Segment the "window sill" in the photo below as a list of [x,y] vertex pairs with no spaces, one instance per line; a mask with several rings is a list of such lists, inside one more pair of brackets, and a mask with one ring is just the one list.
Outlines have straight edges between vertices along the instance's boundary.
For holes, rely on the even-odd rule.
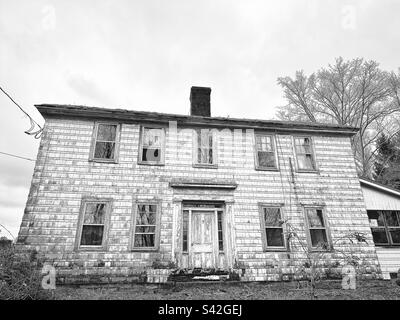
[[375,244],[374,242],[375,247],[385,248],[390,249],[390,248],[395,249],[400,249],[400,244],[396,245],[384,244]]
[[255,170],[258,171],[268,171],[275,172],[279,172],[279,169],[277,168],[269,168],[259,167],[255,167]]
[[287,248],[283,247],[266,247],[268,248],[264,248],[264,252],[287,252]]
[[314,173],[319,174],[319,170],[301,170],[299,169],[295,172],[300,173]]
[[156,166],[165,166],[165,163],[148,162],[147,162],[139,161],[138,163],[139,165]]
[[117,164],[118,162],[117,160],[113,159],[89,159],[89,162],[102,163],[106,163]]
[[210,165],[206,164],[193,164],[193,167],[196,168],[202,168],[213,169],[217,169],[218,167],[218,165],[214,164],[211,165],[210,163]]
[[102,251],[106,251],[106,248],[103,246],[79,246],[76,251],[80,252],[85,251],[83,252],[92,251],[97,251],[95,252]]
[[153,252],[158,251],[158,248],[154,247],[156,248],[151,248],[145,247],[147,248],[131,248],[130,251],[133,252]]

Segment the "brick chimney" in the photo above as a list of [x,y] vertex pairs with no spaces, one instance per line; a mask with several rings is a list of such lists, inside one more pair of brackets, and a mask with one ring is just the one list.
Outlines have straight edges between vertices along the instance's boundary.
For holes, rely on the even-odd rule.
[[191,105],[190,110],[190,115],[195,116],[200,116],[209,117],[211,116],[210,107],[210,100],[211,88],[205,87],[201,87],[191,86],[190,101]]

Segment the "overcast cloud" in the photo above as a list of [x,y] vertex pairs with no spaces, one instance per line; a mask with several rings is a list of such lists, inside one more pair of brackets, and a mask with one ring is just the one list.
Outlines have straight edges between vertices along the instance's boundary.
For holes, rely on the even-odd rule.
[[[309,73],[333,61],[338,56],[349,58],[362,57],[378,61],[384,69],[395,70],[400,66],[399,59],[400,1],[392,0],[335,0],[252,1],[224,0],[199,1],[183,0],[110,1],[106,0],[82,1],[0,0],[0,83],[39,123],[44,121],[32,105],[40,103],[63,103],[187,114],[189,110],[189,91],[191,85],[212,86],[212,115],[268,119],[275,115],[275,107],[285,103],[276,81],[278,76],[293,75],[296,70],[303,69]],[[6,225],[13,234],[17,235],[25,204],[33,171],[34,162],[0,155],[0,223]],[[39,141],[23,133],[29,127],[29,121],[4,95],[0,95],[0,151],[35,158]]]

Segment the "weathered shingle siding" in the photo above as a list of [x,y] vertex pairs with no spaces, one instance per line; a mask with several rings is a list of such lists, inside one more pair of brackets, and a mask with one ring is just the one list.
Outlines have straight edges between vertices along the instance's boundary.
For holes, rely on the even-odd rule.
[[[324,205],[333,240],[351,231],[366,232],[368,244],[355,244],[344,249],[357,255],[375,269],[377,261],[350,143],[349,137],[312,135],[319,173],[294,173],[294,184],[290,170],[289,157],[295,167],[292,135],[276,135],[279,171],[256,171],[254,163],[254,137],[251,132],[241,135],[236,131],[234,147],[220,138],[218,148],[218,169],[194,168],[192,154],[192,134],[188,129],[175,140],[167,131],[165,166],[138,165],[139,136],[140,125],[121,123],[119,158],[118,164],[88,162],[94,125],[94,121],[74,120],[48,118],[46,122],[46,129],[41,142],[29,196],[19,235],[20,242],[27,248],[34,248],[44,253],[60,267],[65,267],[66,273],[77,274],[84,268],[86,273],[103,273],[105,268],[96,267],[104,261],[109,272],[135,274],[155,261],[174,261],[180,244],[173,229],[174,211],[177,207],[176,201],[183,199],[227,200],[232,202],[232,218],[235,266],[248,269],[244,278],[248,280],[267,280],[272,278],[265,267],[279,263],[288,266],[299,260],[288,258],[287,253],[263,252],[258,203],[284,203],[284,216],[296,227],[303,231],[301,235],[305,238],[304,212],[301,205]],[[113,198],[110,226],[106,251],[97,252],[74,251],[81,201],[84,196]],[[156,199],[162,201],[161,229],[159,250],[155,252],[131,252],[129,247],[132,221],[132,209],[134,200]],[[235,181],[239,186],[233,191],[181,190],[169,187],[170,180],[179,178],[230,181]]]

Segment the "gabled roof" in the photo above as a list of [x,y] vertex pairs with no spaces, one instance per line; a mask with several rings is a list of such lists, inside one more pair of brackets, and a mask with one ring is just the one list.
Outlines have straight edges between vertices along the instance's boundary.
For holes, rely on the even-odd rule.
[[128,122],[147,122],[163,124],[168,124],[169,121],[176,121],[178,125],[185,126],[207,126],[224,128],[259,129],[264,130],[294,132],[315,132],[346,135],[354,135],[358,130],[357,128],[332,124],[328,124],[271,120],[245,119],[218,117],[212,117],[192,116],[163,113],[103,108],[77,105],[44,104],[34,105],[44,118],[52,117],[87,118],[101,120],[114,120]]
[[395,189],[393,188],[371,180],[363,178],[360,178],[360,184],[363,185],[371,187],[377,190],[382,191],[388,193],[392,195],[398,196],[400,199],[400,190]]

